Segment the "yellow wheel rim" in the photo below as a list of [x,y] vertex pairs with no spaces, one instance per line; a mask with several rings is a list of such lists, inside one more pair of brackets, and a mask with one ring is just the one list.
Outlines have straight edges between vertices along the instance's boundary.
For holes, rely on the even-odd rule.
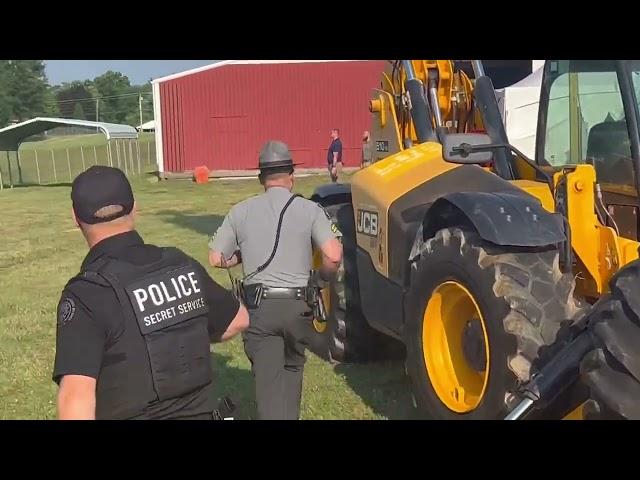
[[563,418],[563,420],[585,420],[585,416],[584,412],[585,402],[577,407]]
[[[448,281],[438,286],[428,301],[423,319],[422,341],[424,358],[430,381],[438,397],[446,407],[457,413],[467,413],[477,408],[483,398],[488,383],[489,347],[486,325],[478,305],[470,292],[462,285],[454,281]],[[480,324],[481,328],[477,328],[476,342],[479,348],[484,350],[484,355],[477,355],[474,362],[470,361],[468,351],[463,339],[470,327]]]
[[319,333],[324,333],[327,327],[327,323],[324,321],[318,320],[317,318],[313,318],[313,326],[315,331]]

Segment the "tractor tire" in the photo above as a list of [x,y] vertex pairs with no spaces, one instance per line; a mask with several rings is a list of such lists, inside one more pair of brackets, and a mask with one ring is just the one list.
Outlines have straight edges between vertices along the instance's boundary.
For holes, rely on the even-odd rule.
[[554,343],[561,329],[565,331],[581,313],[582,308],[573,295],[575,285],[573,276],[560,271],[556,249],[532,249],[513,247],[502,247],[483,241],[475,232],[454,228],[444,228],[423,243],[420,252],[411,267],[411,285],[406,300],[407,324],[405,341],[407,348],[407,367],[417,408],[429,419],[502,419],[513,406],[513,395],[519,383],[528,381],[531,373],[546,361],[541,356],[546,347]]
[[341,203],[325,206],[325,210],[342,233],[343,259],[334,281],[331,282],[325,297],[328,301],[326,322],[313,321],[311,331],[308,337],[308,347],[314,353],[329,362],[359,363],[396,357],[403,348],[400,343],[371,328],[361,312],[358,275],[356,261],[356,245],[355,224],[352,204]]

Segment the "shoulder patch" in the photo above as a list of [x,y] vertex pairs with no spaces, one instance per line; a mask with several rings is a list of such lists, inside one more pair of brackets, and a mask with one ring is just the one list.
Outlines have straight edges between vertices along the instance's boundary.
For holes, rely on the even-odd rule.
[[323,211],[326,217],[329,221],[331,225],[330,229],[333,234],[338,237],[342,236],[342,234],[339,229],[336,223],[329,213],[322,205],[318,204],[317,204],[319,208]]
[[71,322],[75,314],[76,308],[75,301],[70,297],[66,297],[62,299],[59,305],[58,312],[58,325],[62,326],[66,325]]

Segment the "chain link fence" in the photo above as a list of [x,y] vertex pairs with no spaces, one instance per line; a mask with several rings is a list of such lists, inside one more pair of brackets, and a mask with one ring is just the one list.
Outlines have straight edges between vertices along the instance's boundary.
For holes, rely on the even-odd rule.
[[155,143],[153,138],[136,140],[112,140],[107,143],[101,144],[73,146],[67,147],[55,145],[50,148],[36,145],[22,148],[17,152],[0,152],[0,188],[10,188],[14,186],[45,185],[71,183],[77,175],[95,165],[115,166],[121,169],[129,176],[138,176],[156,169],[156,160]]

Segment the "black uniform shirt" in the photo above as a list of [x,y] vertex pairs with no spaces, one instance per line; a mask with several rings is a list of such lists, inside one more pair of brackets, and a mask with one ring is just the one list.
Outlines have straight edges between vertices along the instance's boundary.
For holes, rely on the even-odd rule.
[[[82,375],[98,379],[105,351],[114,340],[114,334],[125,319],[115,293],[112,289],[85,282],[75,282],[63,291],[58,309],[58,318],[55,361],[53,378],[57,383],[65,375]],[[81,272],[105,254],[138,265],[145,265],[161,259],[161,248],[145,243],[136,231],[132,231],[108,238],[95,245],[89,252],[82,264]],[[239,304],[230,292],[217,284],[197,261],[190,259],[200,272],[208,304],[216,307],[210,309],[208,329],[211,339],[219,339],[238,312]],[[139,414],[141,418],[174,416],[175,411],[180,416],[191,416],[211,411],[215,405],[211,384],[183,398],[158,402]]]
[[340,138],[335,138],[331,143],[328,149],[327,160],[328,165],[331,165],[333,162],[333,155],[336,151],[338,153],[337,162],[342,162],[342,149],[343,151],[342,143]]

